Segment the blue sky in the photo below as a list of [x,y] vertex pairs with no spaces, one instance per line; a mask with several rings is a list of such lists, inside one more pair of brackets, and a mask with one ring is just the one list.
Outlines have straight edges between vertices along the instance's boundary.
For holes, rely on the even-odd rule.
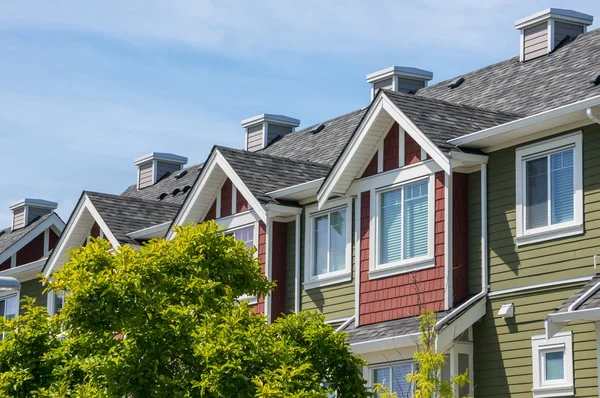
[[189,1],[107,0],[99,2],[69,0],[53,1],[4,1],[0,7],[0,156],[3,171],[0,175],[0,227],[10,225],[9,204],[26,197],[58,201],[58,212],[66,221],[82,190],[119,193],[136,180],[135,158],[152,151],[169,152],[189,157],[189,164],[203,162],[213,144],[243,147],[241,120],[261,113],[278,113],[300,119],[305,126],[366,106],[371,96],[365,75],[392,65],[413,66],[432,71],[436,82],[517,55],[519,46],[514,21],[548,7],[571,8],[600,18],[600,3],[596,0],[575,1],[513,0],[335,1]]

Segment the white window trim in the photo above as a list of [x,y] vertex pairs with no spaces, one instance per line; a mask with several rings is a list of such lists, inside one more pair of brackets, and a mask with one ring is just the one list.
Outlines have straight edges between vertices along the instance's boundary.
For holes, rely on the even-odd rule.
[[[420,270],[430,268],[435,266],[435,254],[434,256],[435,236],[435,174],[431,174],[427,176],[419,178],[371,191],[371,199],[370,212],[371,216],[370,225],[370,233],[369,275],[370,279],[376,279]],[[428,194],[428,252],[426,256],[408,259],[385,264],[379,264],[380,252],[380,212],[381,194],[390,191],[395,190],[414,183],[425,180],[429,179]]]
[[[374,382],[375,384],[374,375],[375,370],[381,369],[390,368],[390,376],[391,374],[391,367],[399,365],[410,364],[412,367],[412,372],[414,372],[416,363],[414,360],[405,360],[403,361],[396,361],[384,363],[375,364],[368,366],[367,374],[368,380],[368,385],[371,389],[374,388]],[[414,391],[414,385],[413,388]]]
[[[533,386],[532,390],[534,398],[541,398],[561,396],[571,396],[574,394],[573,371],[573,340],[572,331],[557,333],[552,339],[546,339],[546,335],[537,335],[532,337],[533,382]],[[561,381],[555,381],[548,383],[544,383],[545,365],[543,358],[544,352],[555,352],[560,350],[564,352],[564,374],[565,378]]]
[[15,316],[15,317],[19,316],[21,308],[20,303],[20,299],[21,299],[20,295],[20,291],[11,291],[0,295],[0,300],[5,300],[12,297],[16,297],[17,303],[17,312]]
[[[240,220],[247,221],[244,225],[239,221],[242,214],[241,212],[238,216],[238,222],[229,224],[234,226],[223,231],[224,234],[230,234],[238,230],[253,226],[253,245],[256,249],[254,256],[258,258],[259,221],[248,222],[248,217],[245,215],[255,217],[249,212],[244,212],[244,217]],[[253,305],[257,304],[258,300],[257,296],[251,296],[244,294],[238,298],[238,301],[247,301],[249,305]],[[235,216],[230,219],[234,220]]]
[[[343,198],[329,201],[318,210],[318,205],[307,207],[305,217],[305,256],[304,260],[305,264],[304,280],[303,287],[307,290],[350,281],[351,277],[352,251],[352,198]],[[319,217],[340,209],[346,209],[346,264],[343,270],[332,272],[318,276],[312,276],[313,250],[314,246],[313,244],[314,238],[313,221],[315,217]]]
[[[516,242],[518,246],[546,241],[584,233],[583,216],[583,189],[582,142],[582,132],[573,133],[523,147],[516,150],[516,211],[517,231]],[[572,146],[574,153],[574,217],[573,221],[542,227],[531,230],[525,230],[525,213],[526,209],[525,202],[526,183],[525,174],[525,162],[534,159],[538,156],[542,157]]]

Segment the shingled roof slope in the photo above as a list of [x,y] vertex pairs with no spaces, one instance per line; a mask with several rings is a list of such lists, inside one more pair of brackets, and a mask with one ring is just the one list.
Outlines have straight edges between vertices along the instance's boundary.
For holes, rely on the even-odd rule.
[[90,200],[111,232],[120,244],[139,244],[136,241],[128,237],[126,233],[129,233],[173,220],[180,206],[172,203],[165,203],[154,201],[108,194],[86,191],[85,194]]
[[267,193],[272,191],[325,177],[331,167],[322,164],[311,162],[294,160],[284,157],[268,155],[263,152],[253,152],[217,146],[216,148],[223,156],[255,197],[262,203],[278,203],[275,199],[269,197]]
[[518,56],[462,75],[465,80],[458,88],[450,89],[446,86],[455,78],[443,81],[419,90],[415,96],[433,98],[459,104],[475,106],[495,111],[530,115],[595,96],[600,95],[600,87],[590,84],[591,79],[600,73],[600,28],[580,35],[570,42],[566,43],[548,55],[521,63]]
[[[284,157],[295,160],[319,163],[332,166],[342,151],[344,147],[366,112],[366,108],[364,108],[308,127],[286,135],[273,142],[259,153]],[[321,131],[314,133],[313,132],[322,123],[325,127]]]
[[[563,302],[560,306],[555,312],[567,312],[569,307],[577,300],[591,289],[600,282],[600,274],[597,274],[589,281],[578,291]],[[593,294],[580,305],[577,310],[589,309],[594,308],[600,308],[600,291]]]
[[[158,201],[180,205],[183,203],[189,191],[189,187],[184,193],[184,188],[187,186],[192,187],[202,167],[202,164],[197,164],[183,169],[183,170],[172,173],[164,177],[153,185],[139,190],[136,183],[130,186],[120,195],[127,197],[149,200]],[[168,194],[161,200],[160,197],[162,193]],[[183,171],[185,175],[178,177]],[[176,189],[180,190],[175,194],[174,193]]]
[[439,100],[386,90],[384,92],[405,115],[435,144],[442,150],[449,150],[456,147],[446,142],[450,139],[509,122],[520,118],[520,115],[493,111],[471,106],[455,104]]
[[31,222],[27,226],[11,231],[11,227],[1,230],[0,231],[0,254],[8,249],[37,226],[56,213],[51,212],[51,213],[41,216]]

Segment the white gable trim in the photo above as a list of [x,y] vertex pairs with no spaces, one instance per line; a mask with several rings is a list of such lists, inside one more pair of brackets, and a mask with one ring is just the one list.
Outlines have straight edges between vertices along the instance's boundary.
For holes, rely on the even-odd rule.
[[44,276],[50,277],[58,265],[62,265],[65,261],[64,256],[68,249],[81,246],[82,241],[78,239],[72,239],[75,228],[77,227],[86,211],[90,214],[92,218],[99,226],[104,236],[111,244],[113,248],[117,248],[121,246],[100,215],[97,211],[88,197],[84,195],[73,212],[72,220],[70,220],[62,234],[57,245],[53,250],[44,269]]
[[[364,142],[370,131],[383,111],[399,124],[400,129],[409,134],[434,161],[448,174],[451,170],[450,161],[436,145],[421,131],[416,126],[381,90],[380,94],[376,97],[364,118],[353,135],[348,145],[340,156],[329,175],[324,182],[317,195],[319,207],[323,205],[333,194],[344,195],[351,184],[347,182],[343,183],[348,186],[340,186],[340,181],[345,171],[351,164],[358,150]],[[365,161],[369,163],[375,150],[371,150],[371,156]],[[380,137],[374,145],[378,149],[378,144],[382,137]],[[364,170],[364,162],[360,165],[359,169]]]
[[[217,167],[229,178],[235,187],[246,199],[251,207],[262,221],[266,223],[267,219],[266,210],[254,196],[219,151],[215,149],[203,168],[199,179],[194,185],[190,193],[182,206],[181,210],[173,222],[173,226],[177,226],[184,225],[190,222],[197,222],[198,220],[190,217],[195,203],[199,200],[203,200],[202,194],[211,178]],[[176,234],[172,229],[166,235],[167,240],[173,239]],[[210,204],[214,198],[212,196]]]
[[41,233],[53,226],[61,233],[64,228],[65,224],[56,213],[52,213],[52,215],[45,220],[23,236],[6,250],[0,254],[0,264],[10,258],[15,254],[21,249],[29,243]]

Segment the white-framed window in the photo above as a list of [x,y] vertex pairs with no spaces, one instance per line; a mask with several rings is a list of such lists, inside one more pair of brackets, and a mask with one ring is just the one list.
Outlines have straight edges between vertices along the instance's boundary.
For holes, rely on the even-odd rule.
[[532,391],[534,397],[566,396],[574,394],[573,375],[573,345],[572,332],[568,331],[555,334],[553,338],[547,339],[545,335],[537,335],[532,337],[533,382],[533,387]]
[[309,289],[347,281],[351,279],[351,272],[352,206],[352,199],[344,198],[327,202],[319,211],[316,205],[307,208],[305,219],[305,274],[304,288]]
[[582,141],[582,132],[577,132],[524,147],[516,150],[516,184],[517,244],[522,245],[583,233]]
[[51,292],[48,294],[48,298],[47,309],[50,315],[60,314],[61,311],[64,306],[65,302],[67,298],[68,294],[62,291],[58,291],[57,293]]
[[388,388],[390,393],[397,393],[398,397],[411,397],[413,392],[413,385],[406,380],[407,375],[414,372],[416,364],[413,362],[394,362],[390,363],[370,366],[369,371],[370,385],[372,388],[375,384],[379,384]]
[[435,178],[433,174],[424,178],[377,190],[372,193],[371,210],[374,215],[371,230],[377,232],[372,235],[372,257],[370,273],[371,278],[383,277],[399,273],[430,267],[434,265],[434,242]]
[[[225,231],[225,235],[230,235],[234,237],[237,241],[242,241],[246,244],[246,249],[250,249],[252,246],[256,246],[258,249],[258,223],[255,222],[251,224],[239,226],[229,229]],[[248,301],[249,304],[253,305],[257,303],[257,297],[244,294],[244,295],[239,298],[239,300]],[[258,254],[258,250],[256,250],[255,255],[256,257]]]
[[0,297],[0,316],[4,317],[8,319],[13,319],[18,315],[19,311],[19,294],[14,294],[7,295]]

